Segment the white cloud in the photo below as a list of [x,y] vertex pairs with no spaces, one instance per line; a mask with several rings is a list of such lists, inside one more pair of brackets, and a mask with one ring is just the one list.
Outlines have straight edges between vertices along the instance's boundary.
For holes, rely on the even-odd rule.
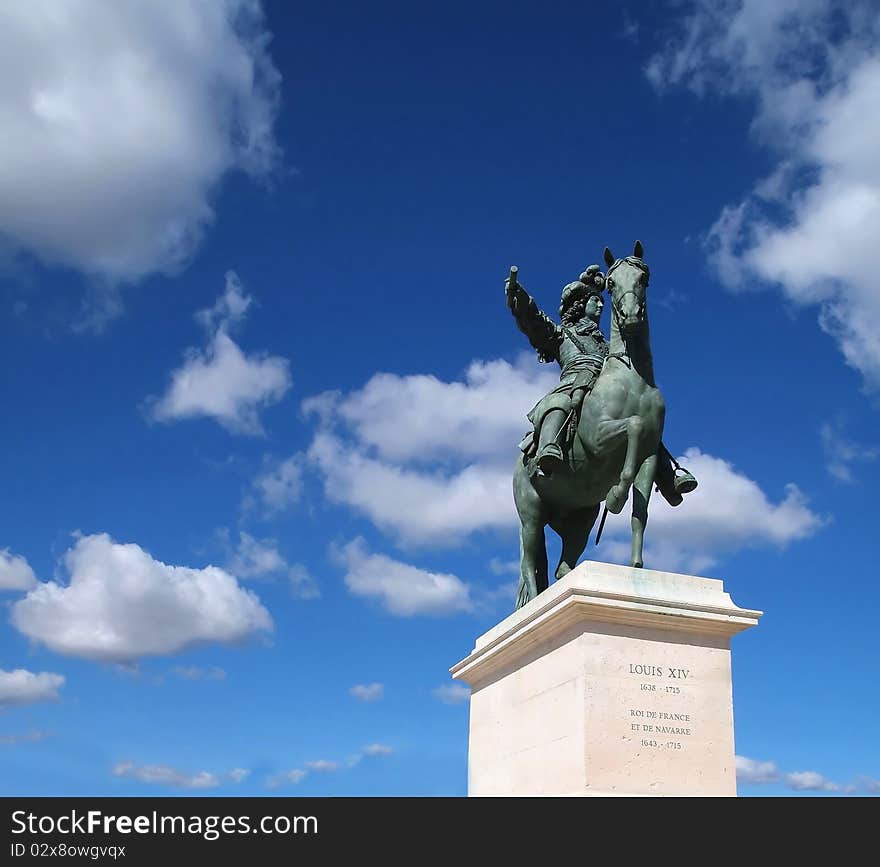
[[7,549],[0,549],[0,590],[28,590],[36,586],[37,582],[36,576],[27,561],[23,556],[13,554]]
[[8,735],[0,735],[0,745],[15,745],[23,743],[32,743],[39,742],[51,737],[51,733],[38,730],[32,730],[24,733]]
[[390,746],[379,743],[375,743],[373,744],[369,744],[362,748],[362,754],[366,756],[385,756],[393,754],[393,750]]
[[319,405],[325,416],[330,408],[355,434],[360,444],[375,451],[381,458],[396,462],[433,460],[439,457],[492,458],[502,448],[516,445],[528,426],[525,415],[542,395],[558,384],[559,370],[557,366],[542,366],[522,356],[515,366],[501,360],[472,362],[465,372],[463,381],[444,382],[430,375],[399,376],[387,373],[375,374],[362,389],[346,396],[328,393],[304,402],[303,407],[307,414],[316,413]]
[[279,401],[290,387],[288,364],[285,359],[263,355],[246,356],[228,334],[221,331],[217,333],[204,351],[190,350],[182,367],[173,372],[171,386],[154,407],[154,417],[162,422],[191,418],[210,417],[232,432],[247,434],[260,434],[263,430],[257,413],[261,407]]
[[212,201],[222,178],[236,169],[261,179],[278,163],[279,150],[272,131],[279,104],[280,77],[268,54],[269,37],[260,3],[255,0],[177,0],[173,3],[94,3],[78,0],[59,4],[51,0],[4,4],[0,13],[0,178],[0,237],[47,262],[66,265],[111,282],[136,280],[154,272],[174,273],[188,262],[215,216]]
[[236,273],[231,271],[226,273],[224,291],[217,299],[212,307],[199,311],[195,315],[196,320],[203,326],[209,334],[221,329],[227,330],[242,321],[253,302],[252,296],[246,295],[242,285]]
[[474,531],[510,527],[516,519],[511,492],[511,475],[519,441],[529,426],[526,414],[543,393],[556,385],[559,373],[522,355],[515,366],[501,360],[472,362],[461,381],[443,382],[432,376],[377,374],[360,390],[347,395],[330,391],[302,403],[305,413],[319,417],[320,425],[307,456],[323,476],[327,499],[353,507],[405,544],[456,545]]
[[172,671],[177,677],[188,680],[223,680],[227,677],[224,669],[215,666],[208,668],[204,668],[196,666],[175,666]]
[[[822,526],[824,520],[810,509],[804,496],[794,483],[786,485],[783,498],[773,502],[758,485],[725,460],[702,452],[697,448],[690,448],[678,460],[700,480],[698,488],[686,496],[683,504],[673,509],[657,492],[652,495],[649,507],[649,521],[645,536],[645,566],[652,568],[700,573],[713,566],[723,553],[756,546],[771,545],[781,547],[810,535]],[[613,559],[629,562],[629,541],[631,536],[629,508],[619,516],[609,515],[600,546],[613,554]]]
[[848,792],[853,791],[853,787],[840,785],[829,780],[819,773],[811,771],[804,771],[785,774],[785,780],[791,789],[798,791]]
[[307,771],[300,769],[293,769],[273,776],[267,779],[266,784],[268,788],[277,788],[285,784],[294,785],[299,783],[308,775]]
[[319,773],[331,773],[346,769],[350,769],[358,765],[364,757],[387,756],[393,754],[391,746],[379,743],[374,743],[365,746],[357,753],[344,762],[322,759],[304,762],[304,768],[297,768],[274,775],[266,779],[267,788],[277,788],[284,785],[295,785],[301,782],[310,772]]
[[228,328],[242,317],[251,299],[242,295],[237,276],[230,271],[226,276],[226,290],[214,307],[198,313],[197,317],[210,331],[208,343],[203,349],[188,348],[183,366],[172,372],[170,385],[162,398],[150,401],[150,416],[156,420],[169,422],[184,419],[204,417],[212,418],[232,433],[261,434],[263,430],[259,418],[259,410],[280,400],[292,386],[288,360],[261,352],[247,356],[229,335]]
[[489,570],[495,575],[519,575],[520,567],[519,560],[502,560],[496,557],[492,557],[489,563]]
[[469,688],[461,684],[446,684],[439,686],[432,691],[434,698],[443,703],[451,705],[460,704],[469,700],[471,693]]
[[349,505],[366,516],[379,527],[408,544],[457,544],[468,535],[478,530],[511,527],[516,518],[511,489],[514,442],[509,445],[508,460],[501,465],[495,462],[470,465],[456,472],[439,469],[428,471],[400,467],[369,456],[348,446],[346,442],[329,433],[317,432],[308,453],[324,476],[325,494],[329,501]]
[[354,686],[349,689],[349,693],[358,700],[365,702],[374,702],[380,700],[384,694],[384,687],[382,683],[375,682],[370,684],[359,684]]
[[319,598],[321,594],[319,586],[317,582],[304,565],[297,563],[289,565],[287,572],[288,581],[291,594],[296,598],[306,600],[310,600]]
[[853,483],[855,479],[854,470],[856,464],[873,461],[880,455],[880,450],[876,447],[868,447],[851,440],[843,432],[841,422],[825,422],[820,429],[820,436],[826,459],[826,468],[833,477],[845,483]]
[[[299,599],[308,600],[320,598],[320,587],[305,566],[299,563],[289,563],[278,549],[276,540],[268,538],[259,540],[242,530],[239,535],[239,543],[235,551],[229,551],[228,570],[238,578],[273,578],[282,574],[286,575],[291,595]],[[218,532],[222,542],[228,549],[228,531],[224,529]]]
[[302,494],[302,472],[303,456],[296,454],[282,461],[257,477],[253,484],[259,498],[265,507],[271,511],[279,511],[297,502]]
[[827,0],[752,0],[724,5],[702,0],[680,22],[679,32],[648,66],[648,76],[660,87],[685,83],[697,91],[753,97],[756,110],[752,131],[755,139],[776,154],[777,164],[770,176],[759,180],[744,201],[726,206],[709,233],[709,247],[723,281],[733,289],[754,283],[775,284],[795,304],[818,306],[819,325],[835,338],[847,362],[860,371],[869,387],[880,388],[880,335],[874,325],[880,317],[880,295],[876,290],[874,252],[880,240],[880,117],[876,109],[876,95],[880,87],[880,13],[876,3],[855,1],[844,6]]
[[53,701],[59,699],[58,691],[65,683],[64,676],[47,672],[36,673],[21,669],[6,671],[0,668],[0,709],[31,704],[44,701]]
[[[859,787],[853,784],[839,784],[825,778],[822,774],[812,771],[803,771],[782,773],[774,762],[760,761],[737,755],[735,759],[737,780],[742,783],[757,784],[781,783],[793,791],[808,791],[850,793],[855,792]],[[871,791],[870,778],[862,778],[860,787],[866,791]]]
[[354,595],[377,598],[389,614],[402,617],[421,615],[443,616],[471,610],[473,606],[468,585],[452,574],[429,572],[379,554],[369,554],[363,540],[357,538],[339,550],[339,558],[347,569],[344,579],[346,586]]
[[337,771],[340,767],[338,762],[327,760],[315,760],[311,761],[305,762],[305,767],[312,771],[321,773]]
[[182,772],[168,765],[157,765],[135,766],[131,761],[117,763],[113,769],[113,775],[133,779],[147,784],[189,789],[204,789],[215,788],[227,782],[240,783],[249,773],[246,769],[236,768],[226,774],[220,775],[204,771],[193,774]]
[[144,656],[171,654],[188,647],[208,643],[236,644],[256,633],[273,629],[272,619],[255,594],[240,587],[233,576],[214,566],[198,569],[161,563],[136,544],[117,544],[105,533],[80,537],[63,558],[71,579],[67,585],[54,582],[41,583],[12,607],[12,623],[20,632],[57,652],[105,662],[130,663]]
[[244,532],[240,532],[240,538],[238,547],[229,565],[229,570],[238,577],[245,578],[261,577],[282,571],[287,567],[286,561],[279,551],[275,540],[271,539],[258,540]]
[[760,761],[743,756],[735,755],[736,774],[738,781],[748,783],[769,783],[778,781],[780,776],[777,766],[773,762],[765,761]]

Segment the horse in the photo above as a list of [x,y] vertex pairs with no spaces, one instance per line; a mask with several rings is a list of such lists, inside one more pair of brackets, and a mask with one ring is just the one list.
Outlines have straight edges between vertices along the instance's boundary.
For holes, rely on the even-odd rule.
[[520,521],[520,576],[516,602],[517,610],[549,586],[545,528],[548,524],[562,539],[562,551],[555,575],[559,580],[574,568],[584,550],[603,501],[610,513],[620,514],[633,488],[631,566],[642,568],[643,540],[665,417],[665,404],[654,378],[646,300],[649,275],[640,240],[635,242],[633,255],[617,260],[606,246],[603,254],[608,269],[604,283],[612,308],[609,354],[601,371],[583,405],[571,445],[565,451],[563,464],[549,476],[532,473],[525,455],[518,458],[513,477],[514,498]]

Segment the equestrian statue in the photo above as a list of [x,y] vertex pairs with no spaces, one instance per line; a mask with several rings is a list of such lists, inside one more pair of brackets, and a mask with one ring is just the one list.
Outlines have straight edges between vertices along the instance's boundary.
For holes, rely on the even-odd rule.
[[[644,261],[642,244],[636,240],[633,255],[617,260],[606,246],[604,253],[607,274],[593,264],[563,290],[559,311],[561,325],[546,315],[518,282],[518,268],[512,267],[505,284],[507,303],[520,330],[527,336],[542,362],[556,361],[562,370],[559,385],[539,401],[527,416],[533,427],[522,440],[513,478],[514,498],[521,525],[520,574],[516,606],[517,610],[549,586],[545,528],[548,524],[562,539],[561,557],[555,573],[557,580],[573,569],[584,550],[602,504],[613,514],[620,513],[633,489],[631,566],[642,567],[643,537],[653,485],[675,507],[698,485],[693,475],[677,463],[662,442],[666,404],[654,378],[647,310],[648,266]],[[607,292],[612,310],[609,343],[598,325],[604,306],[603,292]]]

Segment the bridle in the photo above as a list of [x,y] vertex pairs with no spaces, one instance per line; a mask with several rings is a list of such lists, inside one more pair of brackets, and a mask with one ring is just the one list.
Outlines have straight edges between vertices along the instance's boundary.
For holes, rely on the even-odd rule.
[[635,289],[628,290],[616,298],[608,283],[612,273],[623,262],[639,268],[647,277],[643,288],[647,288],[650,273],[646,264],[639,258],[631,256],[616,260],[606,274],[606,289],[611,301],[612,312],[619,331],[622,336],[623,330],[621,326],[624,315],[620,307],[620,302],[630,294],[636,296],[638,303],[637,314],[640,320],[644,318],[646,302],[645,294],[640,299]]

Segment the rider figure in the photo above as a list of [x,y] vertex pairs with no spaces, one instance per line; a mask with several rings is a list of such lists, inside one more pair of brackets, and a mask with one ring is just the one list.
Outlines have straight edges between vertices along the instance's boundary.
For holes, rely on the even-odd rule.
[[[598,265],[590,265],[577,280],[564,286],[559,309],[562,324],[558,325],[541,311],[534,300],[518,283],[514,268],[505,285],[508,304],[519,328],[528,338],[542,362],[557,361],[562,369],[559,385],[539,401],[527,415],[534,428],[519,445],[526,455],[535,454],[536,471],[549,477],[563,462],[564,431],[574,431],[584,398],[593,387],[609,351],[607,342],[598,325],[605,302],[602,296],[605,278]],[[655,480],[662,495],[674,506],[682,503],[682,495],[698,486],[694,476],[679,466],[661,441]]]
[[537,444],[536,464],[540,472],[550,476],[563,460],[563,451],[560,439],[567,420],[577,416],[584,396],[598,376],[608,352],[608,345],[598,325],[604,303],[602,296],[604,278],[598,265],[591,265],[577,280],[564,286],[559,309],[562,324],[558,325],[538,308],[536,303],[515,280],[515,275],[506,285],[508,304],[520,329],[528,338],[542,362],[557,361],[562,369],[559,385],[537,403],[528,415],[534,429],[533,439],[528,436],[521,447],[528,451],[533,443]]

